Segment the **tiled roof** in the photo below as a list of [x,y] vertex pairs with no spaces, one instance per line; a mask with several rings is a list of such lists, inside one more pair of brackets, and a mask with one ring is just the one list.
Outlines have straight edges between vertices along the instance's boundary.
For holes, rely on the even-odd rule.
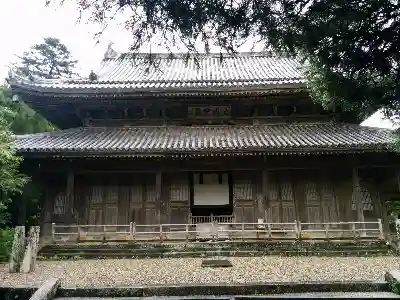
[[222,61],[219,54],[199,55],[186,60],[184,55],[177,55],[172,59],[170,55],[162,54],[154,54],[150,64],[148,54],[124,55],[118,58],[104,60],[96,74],[98,80],[91,81],[87,79],[37,79],[31,80],[14,75],[10,82],[11,86],[37,92],[47,93],[79,93],[83,94],[98,93],[155,92],[206,92],[255,90],[259,91],[272,89],[305,88],[305,80],[300,68],[301,66],[298,62],[292,59],[275,57],[263,52],[258,53],[241,53],[234,55],[224,54]]
[[183,126],[135,127],[85,127],[50,133],[16,136],[16,147],[19,152],[24,153],[28,152],[62,154],[105,155],[109,154],[122,155],[165,154],[187,154],[192,155],[210,153],[266,152],[271,153],[301,153],[353,151],[385,151],[391,139],[391,131],[348,124],[319,123],[321,124],[297,124],[230,126],[205,126],[187,127]]

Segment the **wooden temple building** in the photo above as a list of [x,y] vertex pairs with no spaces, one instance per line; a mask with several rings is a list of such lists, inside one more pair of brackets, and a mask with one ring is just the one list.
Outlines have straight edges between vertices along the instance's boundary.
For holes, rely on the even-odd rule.
[[390,149],[391,131],[360,126],[356,116],[339,108],[326,112],[311,100],[300,64],[294,60],[272,56],[266,53],[240,53],[235,55],[199,55],[188,60],[180,55],[153,54],[149,64],[147,54],[123,55],[104,59],[99,69],[88,78],[70,79],[29,79],[14,75],[10,80],[11,87],[20,99],[57,126],[60,131],[17,136],[15,145],[34,181],[40,184],[46,192],[42,216],[43,236],[54,234],[54,225],[106,225],[118,232],[118,226],[130,226],[170,224],[195,224],[212,222],[229,223],[271,223],[268,229],[288,226],[292,223],[303,222],[305,228],[323,228],[325,223],[332,223],[332,228],[340,227],[336,222],[353,222],[353,228],[368,228],[368,222],[387,222],[387,209],[385,203],[389,194],[398,191],[397,170],[399,159]]

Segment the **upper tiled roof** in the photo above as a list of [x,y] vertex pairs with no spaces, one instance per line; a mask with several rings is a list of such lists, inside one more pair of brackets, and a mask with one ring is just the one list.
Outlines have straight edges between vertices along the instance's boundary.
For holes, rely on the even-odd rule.
[[292,59],[275,57],[263,52],[258,53],[241,53],[234,55],[224,54],[222,60],[219,54],[198,55],[187,59],[183,54],[172,56],[164,54],[153,54],[150,63],[148,54],[124,55],[114,59],[105,59],[96,73],[98,80],[80,79],[37,79],[31,80],[14,75],[10,82],[13,87],[21,88],[35,92],[48,93],[79,93],[83,94],[94,93],[123,93],[146,92],[207,92],[256,90],[260,91],[274,89],[280,89],[305,87],[305,80],[300,68],[301,66],[298,62]]
[[391,139],[391,132],[387,130],[357,126],[359,125],[325,123],[327,124],[291,124],[269,125],[227,126],[204,126],[190,127],[178,126],[101,128],[97,127],[85,127],[50,133],[16,136],[16,147],[19,153],[31,152],[40,153],[49,153],[67,155],[108,155],[179,154],[192,155],[211,153],[221,153],[228,154],[233,153],[256,152],[281,153],[306,153],[352,151],[356,152],[371,151],[385,151]]

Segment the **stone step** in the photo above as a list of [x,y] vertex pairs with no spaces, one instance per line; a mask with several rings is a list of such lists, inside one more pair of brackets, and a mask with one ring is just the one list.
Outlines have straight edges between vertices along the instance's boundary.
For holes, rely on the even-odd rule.
[[219,251],[235,252],[236,251],[266,251],[264,252],[273,251],[295,251],[302,252],[311,251],[315,252],[332,251],[358,251],[381,250],[387,251],[390,250],[390,247],[370,247],[364,246],[360,247],[354,246],[353,247],[333,248],[318,249],[306,248],[275,247],[265,248],[267,247],[256,247],[246,248],[242,247],[220,248],[213,247],[211,248],[155,248],[144,249],[114,248],[116,249],[108,248],[103,249],[101,248],[46,248],[41,249],[40,253],[51,253],[62,252],[79,253],[87,251],[101,253],[121,253],[130,252],[139,254],[144,253],[150,253],[155,252],[159,253],[176,252],[187,252],[185,251],[193,252],[214,251],[218,252]]
[[364,250],[342,251],[336,250],[315,252],[311,251],[306,251],[302,252],[296,251],[217,251],[198,251],[192,252],[188,251],[182,252],[152,252],[146,253],[124,252],[115,253],[107,252],[101,253],[88,251],[72,253],[67,251],[65,252],[61,252],[42,254],[37,259],[87,259],[110,258],[156,258],[165,257],[163,258],[172,257],[178,258],[187,257],[215,257],[219,256],[236,257],[267,256],[265,255],[276,256],[329,256],[333,257],[342,256],[378,256],[391,255],[391,253],[383,249],[376,249],[374,250]]
[[389,245],[382,241],[349,242],[345,241],[341,243],[323,242],[286,242],[279,243],[260,242],[256,243],[236,243],[222,244],[218,243],[162,244],[105,244],[101,243],[91,244],[60,244],[44,246],[39,252],[39,257],[46,259],[50,259],[54,257],[62,258],[72,258],[76,257],[89,258],[135,258],[158,257],[191,257],[226,256],[256,256],[275,255],[292,256],[296,255],[333,256],[368,256],[393,254]]
[[[258,300],[276,298],[303,298],[307,299],[314,298],[329,298],[356,299],[375,298],[396,299],[400,298],[400,296],[393,293],[387,292],[334,292],[332,293],[326,292],[324,293],[307,293],[279,294],[264,295],[252,296],[214,296],[210,295],[198,296],[173,296],[157,297],[157,300],[199,300],[203,299],[206,300],[210,299],[217,300]],[[113,299],[124,300],[154,300],[154,297],[121,297],[117,298],[75,297],[70,298],[56,298],[53,300],[109,300]]]
[[222,244],[185,245],[176,244],[176,245],[112,245],[102,244],[88,245],[84,244],[66,245],[47,245],[41,249],[42,252],[49,251],[57,251],[61,250],[78,251],[89,249],[96,251],[127,251],[125,250],[134,251],[170,251],[183,250],[198,251],[215,249],[216,250],[256,249],[263,249],[276,250],[280,249],[285,250],[299,250],[308,249],[314,251],[332,249],[332,250],[341,249],[345,250],[366,249],[389,248],[389,246],[384,243],[347,244],[349,245],[331,244],[318,245],[306,244],[261,244],[230,244],[226,245]]

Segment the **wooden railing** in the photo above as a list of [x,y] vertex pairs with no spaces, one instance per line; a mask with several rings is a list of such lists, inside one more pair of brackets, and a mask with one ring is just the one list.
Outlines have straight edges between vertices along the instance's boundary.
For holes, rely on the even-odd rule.
[[211,214],[210,216],[194,216],[190,214],[189,218],[190,218],[189,224],[209,223],[215,223],[213,222],[222,223],[234,223],[235,221],[235,216],[233,215],[215,215]]
[[[380,218],[375,222],[341,222],[319,223],[302,223],[297,221],[290,223],[233,223],[229,222],[223,223],[210,223],[209,230],[206,240],[220,241],[251,240],[276,240],[292,239],[296,240],[325,239],[352,239],[363,238],[384,239],[382,220]],[[54,242],[61,241],[155,241],[163,242],[172,241],[196,241],[200,239],[204,239],[204,224],[200,235],[198,228],[199,224],[176,224],[140,225],[133,223],[126,225],[60,225],[52,223],[52,238]]]

